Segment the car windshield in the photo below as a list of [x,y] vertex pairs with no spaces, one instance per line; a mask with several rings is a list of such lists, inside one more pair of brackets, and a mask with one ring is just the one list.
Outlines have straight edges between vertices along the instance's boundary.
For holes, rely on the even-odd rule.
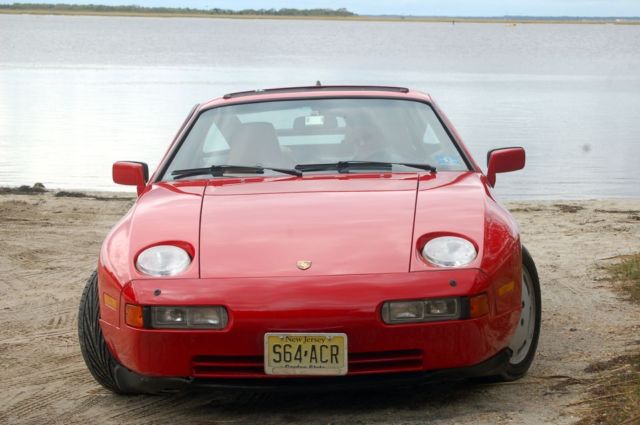
[[[350,161],[370,161],[394,163],[392,171],[417,172],[416,168],[405,166],[397,163],[428,164],[440,171],[460,171],[469,169],[460,153],[430,106],[421,102],[395,99],[325,98],[248,103],[219,107],[202,112],[162,176],[165,181],[176,178],[176,171],[227,165],[266,168],[259,173],[269,175],[283,175],[272,169],[293,169],[297,166],[308,164],[332,164]],[[337,169],[328,168],[311,172],[336,173]],[[191,173],[190,178],[204,178],[204,174],[196,177]]]

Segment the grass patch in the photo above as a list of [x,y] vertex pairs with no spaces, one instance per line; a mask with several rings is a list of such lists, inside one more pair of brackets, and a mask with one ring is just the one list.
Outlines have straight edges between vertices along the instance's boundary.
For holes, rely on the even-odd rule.
[[87,198],[92,197],[83,192],[67,191],[59,191],[53,196],[58,197],[66,197],[83,198]]
[[631,298],[635,303],[640,303],[640,254],[635,254],[624,258],[621,262],[609,266],[608,269],[612,279],[621,282],[622,288]]
[[559,210],[564,213],[575,213],[577,212],[586,209],[582,206],[577,205],[561,204],[554,204],[554,208],[555,207]]
[[14,194],[25,195],[40,194],[46,192],[45,186],[41,183],[36,183],[32,186],[24,185],[17,187],[0,187],[0,194]]
[[579,421],[577,425],[602,425],[615,424],[636,425],[640,423],[640,352],[633,355],[621,356],[610,361],[588,366],[587,372],[598,372],[601,376],[596,380],[596,385],[591,391],[591,397],[586,400],[590,409],[588,416]]
[[526,206],[528,207],[523,207],[509,208],[509,211],[513,213],[516,212],[538,212],[545,211],[545,209],[541,207],[534,207]]
[[[587,417],[578,422],[579,425],[596,425],[621,424],[625,425],[640,424],[640,352],[636,349],[635,353],[620,356],[608,361],[596,363],[587,367],[586,372],[600,374],[591,390],[591,397],[581,402],[588,405],[590,411]],[[621,287],[630,297],[633,302],[640,303],[640,253],[628,256],[624,256],[621,261],[607,267],[611,279],[621,283]]]
[[640,210],[616,210],[600,209],[596,209],[593,211],[600,213],[621,214],[628,214],[632,215],[636,214],[640,214]]
[[84,198],[93,200],[104,201],[131,201],[135,199],[133,196],[129,197],[113,196],[103,196],[81,192],[73,191],[57,191],[54,196],[60,198]]

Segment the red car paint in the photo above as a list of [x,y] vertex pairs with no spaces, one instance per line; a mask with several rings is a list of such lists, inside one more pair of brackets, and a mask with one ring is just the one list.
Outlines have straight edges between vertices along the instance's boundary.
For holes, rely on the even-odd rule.
[[[267,377],[263,369],[263,338],[266,331],[337,332],[348,334],[349,375],[437,370],[470,366],[483,362],[508,346],[520,316],[521,248],[517,227],[510,214],[493,199],[491,183],[474,162],[452,126],[427,95],[415,92],[370,91],[311,91],[266,94],[214,100],[197,108],[166,154],[159,170],[169,161],[172,151],[199,111],[228,104],[314,97],[371,97],[415,100],[431,104],[471,164],[471,172],[387,172],[239,178],[205,178],[181,182],[155,182],[155,174],[141,190],[138,201],[105,238],[98,266],[101,325],[108,346],[119,363],[139,374],[162,377],[251,378]],[[386,325],[379,311],[384,301],[471,295],[487,293],[490,301],[489,315],[457,321]],[[124,324],[124,305],[225,305],[229,312],[229,324],[224,330],[170,330],[136,329]],[[135,267],[136,256],[147,247],[165,243],[179,244],[194,258],[188,269],[174,278],[155,278],[141,274]],[[477,247],[478,257],[464,268],[444,269],[428,264],[419,252],[430,237],[442,234],[463,235]],[[494,151],[495,173],[521,168],[525,160]],[[140,185],[129,177],[142,174],[134,162],[114,167],[114,181]],[[104,293],[119,300],[117,310],[103,304]],[[301,259],[314,260],[311,269],[302,271],[294,266]]]

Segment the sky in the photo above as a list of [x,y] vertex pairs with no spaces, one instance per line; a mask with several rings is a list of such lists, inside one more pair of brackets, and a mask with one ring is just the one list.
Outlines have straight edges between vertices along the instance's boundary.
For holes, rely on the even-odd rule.
[[[331,8],[335,9],[343,7],[359,14],[385,14],[439,16],[492,16],[515,15],[542,16],[595,16],[640,17],[640,0],[460,0],[216,0],[189,0],[185,1],[163,0],[138,1],[132,0],[93,0],[89,1],[69,0],[23,0],[20,2],[95,4],[119,5],[126,4],[135,4],[143,6],[188,7],[207,9],[216,7],[230,9],[259,8]],[[14,2],[0,0],[0,4]]]

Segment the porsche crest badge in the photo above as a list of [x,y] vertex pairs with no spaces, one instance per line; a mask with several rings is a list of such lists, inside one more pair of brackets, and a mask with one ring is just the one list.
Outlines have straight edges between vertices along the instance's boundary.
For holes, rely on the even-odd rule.
[[312,261],[308,260],[298,260],[296,266],[297,264],[297,268],[301,270],[306,270],[310,268],[312,264]]

